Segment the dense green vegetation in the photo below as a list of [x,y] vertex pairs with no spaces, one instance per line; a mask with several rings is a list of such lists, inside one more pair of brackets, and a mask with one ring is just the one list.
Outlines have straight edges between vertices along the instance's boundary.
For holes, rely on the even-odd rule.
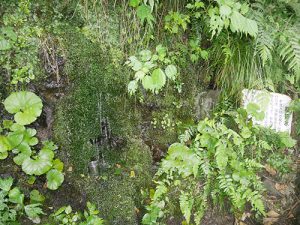
[[[2,0],[0,4],[0,98],[2,102],[0,134],[0,224],[77,224],[81,225],[122,224],[205,224],[291,224],[299,222],[296,180],[298,147],[300,128],[300,3],[296,0],[119,0],[52,0]],[[267,103],[263,101],[261,105],[252,103],[241,109],[242,90],[246,88],[286,94],[293,99],[286,113],[286,118],[293,113],[294,120],[292,133],[278,132],[255,124],[267,116],[264,110]]]

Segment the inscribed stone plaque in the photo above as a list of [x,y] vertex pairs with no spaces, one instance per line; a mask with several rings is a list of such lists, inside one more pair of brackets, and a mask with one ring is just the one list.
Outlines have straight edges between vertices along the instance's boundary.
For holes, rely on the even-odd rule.
[[277,131],[278,132],[286,132],[290,133],[291,131],[292,117],[292,113],[288,113],[287,110],[291,100],[289,96],[281,94],[258,90],[251,90],[245,89],[242,91],[243,95],[243,107],[246,108],[249,103],[254,103],[260,106],[261,110],[265,113],[264,119],[259,121],[254,119],[253,120],[254,123],[265,127],[268,127]]

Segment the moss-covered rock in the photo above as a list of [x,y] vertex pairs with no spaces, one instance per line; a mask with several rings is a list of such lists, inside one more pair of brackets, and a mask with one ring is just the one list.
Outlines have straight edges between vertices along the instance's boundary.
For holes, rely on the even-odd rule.
[[139,223],[140,215],[139,213],[142,209],[142,201],[141,190],[142,190],[150,186],[152,177],[152,159],[150,150],[148,146],[138,139],[130,139],[128,142],[126,147],[122,150],[121,154],[115,154],[119,157],[114,159],[115,163],[108,162],[113,166],[107,170],[100,171],[101,175],[100,177],[87,177],[80,181],[79,181],[82,188],[86,190],[88,199],[98,205],[101,215],[107,222],[107,224],[117,225],[122,224],[134,225]]
[[100,123],[103,118],[107,118],[113,135],[118,136],[127,136],[136,131],[136,127],[139,120],[138,115],[132,106],[126,96],[126,82],[128,79],[128,74],[120,67],[111,61],[113,57],[109,52],[103,52],[96,43],[93,43],[88,40],[80,33],[66,27],[65,30],[64,41],[67,60],[65,72],[69,78],[70,82],[70,90],[68,94],[57,107],[55,120],[54,133],[57,140],[67,154],[65,155],[69,162],[74,165],[75,171],[79,173],[86,172],[88,163],[95,154],[94,148],[89,144],[90,140],[99,137],[101,128]]
[[[61,148],[60,153],[67,168],[72,168],[74,181],[86,195],[88,200],[97,204],[102,216],[111,224],[138,224],[137,208],[141,208],[141,190],[151,184],[152,172],[151,173],[152,157],[149,147],[143,143],[140,137],[140,115],[139,111],[127,96],[127,90],[126,85],[129,78],[127,71],[115,62],[121,59],[115,57],[108,52],[103,52],[96,43],[89,42],[79,31],[70,30],[66,25],[64,39],[67,61],[64,73],[69,77],[70,83],[69,93],[61,101],[56,108],[54,134],[56,141]],[[108,121],[110,134],[113,138],[122,140],[123,144],[112,146],[108,143],[104,144],[97,140],[104,136],[101,125],[104,118]],[[88,177],[88,165],[91,160],[101,156],[106,165],[100,172],[100,177]],[[97,143],[98,147],[93,144],[94,139]],[[80,174],[85,174],[83,179]]]

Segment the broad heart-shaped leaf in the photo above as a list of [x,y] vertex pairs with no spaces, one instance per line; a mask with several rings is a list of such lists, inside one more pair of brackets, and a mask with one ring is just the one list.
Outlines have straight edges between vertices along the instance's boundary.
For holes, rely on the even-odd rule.
[[13,178],[11,177],[7,177],[9,178],[0,178],[0,189],[7,192],[10,190],[13,183]]
[[145,89],[148,90],[154,90],[154,86],[152,81],[152,77],[148,75],[146,75],[142,80],[142,84]]
[[49,160],[47,161],[52,161],[54,157],[54,152],[51,150],[47,148],[42,148],[39,153],[38,156],[40,159]]
[[21,164],[25,161],[24,160],[30,157],[32,152],[30,146],[26,143],[24,142],[20,144],[17,148],[18,152],[19,151],[18,155],[13,158],[13,161],[18,165],[23,165]]
[[15,114],[14,118],[17,123],[21,125],[27,125],[35,121],[40,115],[42,111],[42,107],[43,105],[41,99],[35,94],[31,92],[25,91],[21,91],[19,92],[15,92],[8,96],[4,102],[5,109],[10,113]]
[[49,171],[46,176],[47,180],[47,186],[50,190],[54,190],[58,189],[59,186],[63,183],[64,179],[64,175],[59,171],[55,169],[53,169]]
[[24,160],[22,164],[22,169],[26,174],[31,175],[40,175],[44,174],[51,169],[52,165],[51,161],[44,159],[39,158],[35,159],[28,158]]
[[24,194],[22,194],[20,190],[18,190],[20,189],[16,187],[14,188],[13,189],[9,191],[9,201],[13,203],[20,204],[22,205],[24,200]]
[[153,85],[155,86],[155,89],[159,90],[165,85],[166,81],[166,77],[164,71],[159,68],[153,71],[151,76],[152,78]]
[[56,146],[51,142],[46,141],[45,143],[44,141],[44,147],[43,147],[35,158],[36,159],[29,158],[25,159],[22,164],[22,168],[25,173],[31,175],[40,175],[44,174],[50,170],[52,166],[52,161],[54,157],[54,152],[52,151],[56,149]]
[[177,73],[177,69],[176,66],[172,65],[168,65],[165,70],[165,73],[168,78],[172,80],[175,80],[176,78]]

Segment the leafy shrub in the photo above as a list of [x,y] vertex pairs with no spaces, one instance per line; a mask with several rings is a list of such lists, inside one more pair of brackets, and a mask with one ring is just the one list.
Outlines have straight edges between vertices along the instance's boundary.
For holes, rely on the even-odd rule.
[[32,92],[22,91],[18,92],[15,92],[8,96],[4,102],[5,109],[10,113],[14,114],[15,122],[8,120],[3,120],[3,131],[6,135],[0,135],[0,159],[6,159],[8,156],[8,152],[11,151],[16,155],[13,159],[16,164],[22,166],[22,170],[27,174],[37,176],[46,174],[47,182],[47,187],[52,190],[56,190],[62,183],[64,179],[62,172],[63,168],[63,163],[58,159],[54,158],[57,147],[53,142],[49,141],[43,142],[43,146],[39,152],[35,154],[32,150],[32,147],[38,144],[38,140],[35,136],[36,134],[36,130],[31,128],[25,128],[24,125],[28,125],[35,121],[42,111],[42,102],[40,98]]
[[[143,224],[157,224],[164,221],[173,214],[170,205],[174,204],[178,204],[187,224],[193,220],[195,224],[199,224],[205,212],[209,201],[211,200],[216,204],[222,204],[226,199],[230,202],[231,208],[239,219],[245,210],[247,205],[251,206],[251,210],[258,215],[265,215],[265,210],[263,200],[263,196],[264,188],[258,175],[262,170],[268,158],[288,147],[295,146],[295,141],[286,134],[275,134],[272,132],[266,133],[264,129],[254,126],[245,109],[239,109],[238,112],[231,112],[219,114],[213,119],[206,119],[198,123],[197,127],[188,130],[181,138],[182,142],[171,145],[169,149],[166,157],[162,162],[156,175],[155,182],[157,184],[155,192],[151,198],[152,202],[147,208],[148,212],[143,219]],[[171,199],[176,199],[174,203]]]
[[54,220],[60,224],[75,225],[77,224],[82,225],[102,225],[104,224],[102,219],[98,216],[99,212],[94,204],[87,202],[87,210],[84,211],[83,216],[81,212],[73,212],[71,206],[64,206],[59,209],[54,213],[51,216]]
[[[41,204],[39,200],[34,203],[24,205],[25,197],[18,187],[13,187],[13,178],[9,177],[4,179],[0,178],[0,225],[11,224],[21,224],[18,222],[20,217],[25,214],[32,222],[36,223],[40,223],[40,215],[43,215],[44,213],[41,208]],[[36,189],[35,191],[35,195],[40,195]],[[31,195],[30,200],[32,200],[33,195]]]
[[[133,56],[129,57],[129,60],[125,63],[132,68],[131,69],[135,71],[134,80],[130,81],[128,85],[128,91],[132,96],[137,90],[140,81],[142,85],[146,90],[152,91],[154,93],[158,93],[165,85],[168,78],[170,80],[174,82],[178,74],[177,73],[177,68],[175,65],[171,64],[171,60],[167,56],[167,49],[160,45],[158,45],[154,54],[149,50],[144,50],[140,51],[138,56]],[[166,66],[163,71],[162,66]]]

